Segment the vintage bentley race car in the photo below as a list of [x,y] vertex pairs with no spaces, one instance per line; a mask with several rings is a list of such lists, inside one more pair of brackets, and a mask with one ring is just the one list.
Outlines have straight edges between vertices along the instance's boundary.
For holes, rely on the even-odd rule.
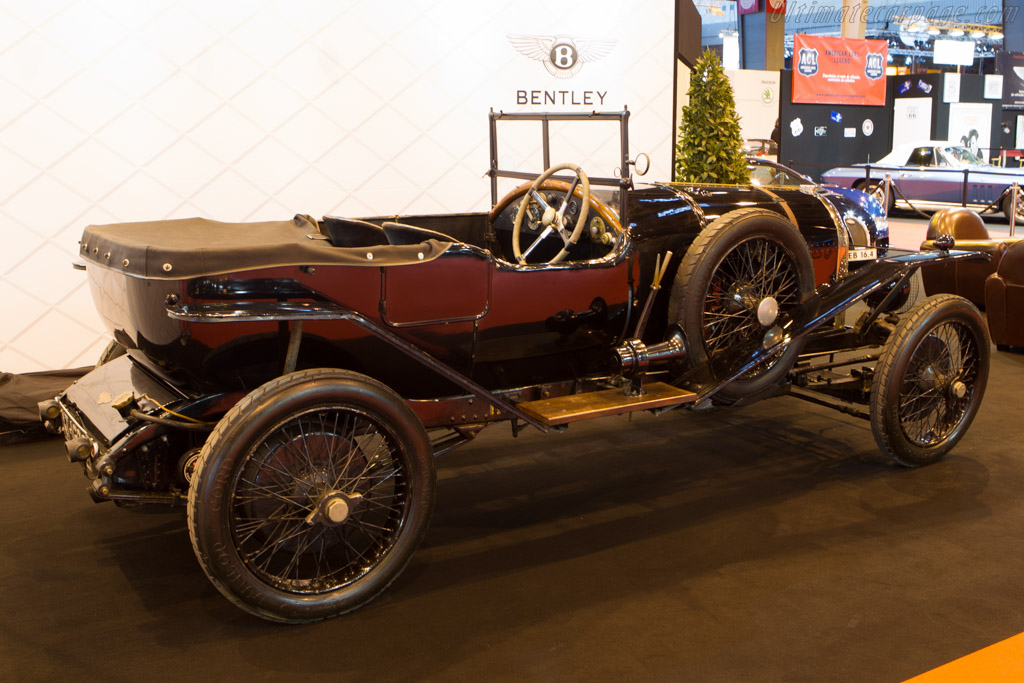
[[[800,396],[870,420],[879,448],[897,463],[914,467],[941,458],[963,435],[983,400],[990,346],[982,320],[970,302],[947,295],[927,299],[900,316],[910,277],[921,264],[974,256],[947,249],[924,254],[901,253],[851,241],[849,226],[818,188],[657,184],[634,187],[626,142],[628,111],[610,115],[491,115],[492,209],[486,213],[359,219],[299,216],[284,222],[227,224],[195,219],[87,227],[80,249],[97,307],[116,340],[95,370],[39,409],[46,425],[64,434],[69,459],[83,465],[96,501],[185,504],[192,543],[205,574],[229,600],[255,615],[288,623],[317,620],[356,609],[384,590],[404,568],[426,532],[434,497],[435,457],[467,442],[491,423],[558,431],[575,421],[635,411],[742,402],[784,394]],[[617,121],[621,129],[621,168],[613,178],[589,178],[575,164],[557,164],[499,200],[498,177],[533,177],[497,167],[497,123],[524,119],[540,122],[547,167],[549,121]]]

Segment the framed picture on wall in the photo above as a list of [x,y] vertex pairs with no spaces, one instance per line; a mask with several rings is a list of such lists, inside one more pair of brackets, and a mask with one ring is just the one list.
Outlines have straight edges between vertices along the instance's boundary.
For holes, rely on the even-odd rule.
[[921,97],[919,98],[899,98],[894,101],[893,136],[893,141],[906,141],[925,140],[931,137],[932,105],[932,97]]
[[956,144],[962,144],[984,159],[988,157],[990,150],[992,105],[987,103],[952,103],[950,106],[948,134],[947,139]]

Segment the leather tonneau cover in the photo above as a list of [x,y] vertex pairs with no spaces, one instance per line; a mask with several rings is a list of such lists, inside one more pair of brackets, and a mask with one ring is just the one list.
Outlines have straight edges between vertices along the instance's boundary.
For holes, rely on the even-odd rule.
[[301,215],[292,220],[245,223],[226,223],[199,218],[89,226],[85,229],[81,243],[81,255],[89,261],[132,276],[157,279],[178,279],[276,266],[307,265],[385,266],[422,262],[441,256],[452,244],[429,239],[419,244],[395,246],[337,247],[321,237],[317,226]]

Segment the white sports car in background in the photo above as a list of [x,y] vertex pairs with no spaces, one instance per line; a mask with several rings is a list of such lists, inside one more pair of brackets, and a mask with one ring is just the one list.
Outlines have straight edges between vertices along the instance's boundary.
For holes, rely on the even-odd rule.
[[[988,209],[1000,210],[1009,218],[1012,212],[1012,195],[1005,191],[1014,183],[1024,183],[1024,168],[1002,168],[986,163],[965,146],[945,141],[927,141],[899,145],[889,154],[876,162],[832,169],[822,174],[822,182],[872,192],[876,190],[888,173],[891,177],[896,191],[890,193],[888,210],[898,206],[932,211],[951,206],[964,206],[981,211]],[[1017,215],[1019,220],[1024,217],[1024,196],[1018,202]]]

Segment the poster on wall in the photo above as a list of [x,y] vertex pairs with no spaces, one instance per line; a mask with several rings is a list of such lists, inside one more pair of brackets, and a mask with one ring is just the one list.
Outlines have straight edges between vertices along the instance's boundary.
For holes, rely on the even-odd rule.
[[1017,115],[1016,138],[1016,149],[1024,149],[1024,115]]
[[943,103],[954,103],[959,102],[960,98],[961,82],[961,74],[957,73],[943,73]]
[[933,100],[929,97],[922,97],[918,98],[897,98],[894,102],[893,141],[910,142],[929,139],[931,135],[932,105]]
[[977,155],[984,159],[990,156],[991,125],[992,105],[987,103],[954,103],[950,105],[948,134],[947,139],[956,144],[961,144],[967,147]]
[[792,100],[797,103],[881,106],[885,104],[886,90],[885,68],[887,63],[888,47],[887,41],[815,36],[796,34],[794,38]]
[[1003,76],[1003,93],[1002,98],[1003,108],[1016,109],[1024,109],[1024,54],[1001,52],[996,55],[996,62],[997,72]]
[[986,74],[984,78],[984,98],[987,99],[1001,100],[1003,92],[1003,75]]

